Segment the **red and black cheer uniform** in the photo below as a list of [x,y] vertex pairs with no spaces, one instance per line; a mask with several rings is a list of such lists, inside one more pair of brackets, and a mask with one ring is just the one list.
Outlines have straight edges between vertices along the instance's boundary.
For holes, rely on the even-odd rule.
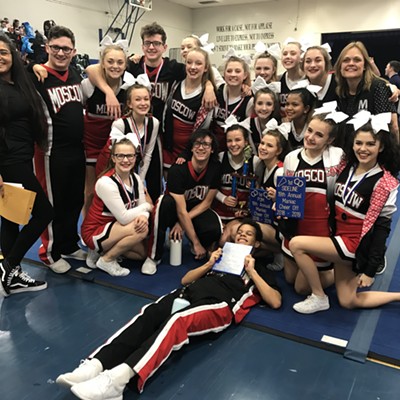
[[[264,163],[255,156],[255,172],[258,177],[259,184],[262,189],[267,190],[268,188],[272,188],[276,189],[277,181],[277,177],[283,175],[283,162],[279,161],[277,163],[271,170],[267,170]],[[283,236],[280,233],[278,227],[278,223],[275,219],[271,225],[275,230],[275,240],[281,245]]]
[[[169,193],[184,195],[186,203],[186,209],[189,211],[204,200],[211,189],[218,189],[221,177],[221,168],[220,163],[210,160],[206,168],[199,174],[194,170],[191,161],[185,163],[180,165],[174,164],[169,171],[167,187],[167,193],[158,199],[153,210],[152,221],[152,227],[149,244],[149,249],[148,256],[154,260],[160,260],[162,256],[165,239],[166,230],[174,226],[178,219],[175,200]],[[222,231],[222,227],[221,222],[217,214],[212,209],[207,209],[203,213],[192,219],[193,226],[202,246],[206,248],[219,239]]]
[[251,146],[253,154],[256,155],[258,154],[258,147],[260,143],[263,136],[263,129],[262,129],[257,116],[252,116],[248,118],[244,121],[247,121],[250,127],[249,144]]
[[[331,231],[329,222],[330,210],[329,199],[333,194],[333,187],[335,179],[337,175],[337,166],[339,165],[343,153],[341,149],[330,146],[319,158],[310,161],[305,155],[304,150],[299,149],[289,153],[285,160],[285,175],[299,176],[306,178],[306,194],[304,204],[304,218],[297,221],[297,226],[296,235],[316,236],[327,237],[331,236]],[[331,263],[320,259],[316,257],[313,257],[318,269],[322,270],[330,268]],[[292,257],[289,247],[289,241],[286,237],[282,244],[282,249],[287,256]]]
[[[224,223],[235,218],[235,210],[227,206],[223,203],[224,197],[232,195],[232,185],[233,173],[237,173],[239,175],[243,175],[243,164],[236,169],[231,163],[229,152],[227,151],[219,154],[219,158],[221,163],[222,173],[219,191],[213,203],[213,207]],[[250,185],[250,181],[243,177],[238,176],[236,179],[236,190],[237,208],[243,208],[243,210],[247,210]],[[248,175],[253,174],[253,156],[248,161]]]
[[226,136],[223,126],[226,120],[232,113],[240,123],[250,116],[253,100],[252,96],[239,97],[230,102],[228,98],[228,88],[226,84],[222,84],[217,91],[217,98],[218,106],[215,108],[212,126],[212,131],[216,136],[218,141],[219,151],[226,151]]
[[384,256],[386,248],[385,243],[390,231],[391,219],[396,209],[396,204],[398,183],[397,179],[377,165],[365,174],[354,176],[354,166],[347,166],[340,174],[335,185],[335,210],[336,230],[335,235],[332,239],[339,254],[344,260],[353,261],[353,268],[356,273],[364,273],[369,276],[373,277]]
[[[164,107],[172,86],[175,81],[180,81],[184,79],[186,75],[185,65],[174,60],[170,60],[168,57],[163,58],[161,64],[157,67],[149,67],[145,65],[145,59],[143,56],[137,65],[129,60],[127,70],[136,77],[140,74],[146,73],[152,85],[152,108],[151,113],[160,121],[162,121]],[[147,175],[147,188],[149,193],[154,203],[162,192],[162,146],[158,137],[153,153],[149,169]]]
[[39,250],[39,256],[44,263],[50,264],[59,260],[62,254],[70,254],[79,249],[77,228],[78,222],[84,199],[85,159],[83,144],[83,132],[84,128],[83,115],[83,96],[80,82],[82,77],[71,67],[65,72],[58,72],[43,64],[49,75],[42,84],[33,78],[37,89],[46,103],[47,109],[49,132],[48,138],[49,148],[45,154],[38,149],[35,153],[35,172],[54,209],[54,218],[42,235],[42,245]]
[[204,112],[201,108],[204,90],[200,85],[197,90],[190,94],[185,94],[185,80],[175,83],[167,101],[164,113],[163,128],[163,159],[164,167],[168,168],[175,163],[176,159],[182,154],[187,152],[187,146],[190,141],[190,137],[195,130],[201,128],[208,128],[211,122],[211,113]]
[[[138,173],[142,181],[146,181],[146,176],[149,168],[159,132],[159,122],[156,118],[151,116],[145,117],[143,127],[139,130],[132,116],[125,116],[112,123],[110,134],[116,132],[124,134],[133,133],[137,136],[140,146],[137,150],[138,156],[135,167],[135,172]],[[110,159],[112,142],[110,138],[108,138],[103,148],[99,154],[96,165],[96,175],[98,176],[106,169],[109,158]]]
[[[84,144],[86,156],[86,164],[93,165],[96,163],[98,155],[105,145],[110,133],[112,123],[112,119],[108,116],[105,98],[105,94],[99,89],[90,83],[89,79],[87,78],[82,81],[82,86],[86,111],[84,117]],[[120,89],[116,96],[122,108],[126,101],[126,92],[124,89]],[[123,82],[121,78],[121,85]]]
[[301,78],[297,81],[289,81],[287,73],[287,71],[286,71],[280,76],[281,90],[279,95],[279,99],[281,110],[281,117],[285,116],[285,106],[287,101],[287,97],[289,93],[297,83],[301,80],[305,79],[305,76]]
[[[147,204],[144,192],[144,187],[138,175],[133,173],[131,176],[132,187],[128,188],[122,181],[115,176],[115,170],[113,169],[98,179],[96,183],[94,197],[87,214],[82,224],[81,231],[82,237],[88,247],[95,250],[100,253],[103,251],[102,246],[102,242],[109,238],[112,227],[117,220],[122,225],[126,225],[140,215],[144,215],[148,217],[149,213],[145,211]],[[118,213],[110,211],[113,209],[118,209]]]

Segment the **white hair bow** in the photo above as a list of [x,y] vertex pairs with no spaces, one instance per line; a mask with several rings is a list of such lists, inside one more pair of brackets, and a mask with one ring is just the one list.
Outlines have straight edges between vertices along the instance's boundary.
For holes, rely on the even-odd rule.
[[213,49],[215,48],[215,44],[211,42],[212,43],[208,43],[209,38],[209,34],[207,33],[206,33],[200,36],[198,36],[193,34],[192,36],[196,38],[200,41],[201,45],[201,48],[205,51],[210,54],[213,54]]
[[246,64],[250,65],[252,61],[250,56],[248,55],[240,55],[237,53],[236,53],[235,49],[231,47],[228,50],[223,57],[224,60],[229,60],[230,57],[237,57],[243,60]]
[[303,49],[310,47],[310,43],[306,40],[302,39],[295,39],[291,37],[287,37],[283,43],[283,46],[285,46],[290,43],[299,43],[300,45],[300,50],[302,56],[305,50]]
[[296,39],[292,37],[288,37],[284,40],[283,45],[285,46],[290,43],[301,43],[300,40]]
[[275,43],[270,46],[266,46],[263,42],[259,41],[254,47],[254,49],[256,52],[256,56],[263,53],[268,53],[278,60],[281,59],[281,53],[282,51],[279,45],[279,43]]
[[264,135],[268,133],[270,131],[276,130],[280,132],[285,139],[288,140],[288,136],[291,130],[291,125],[289,122],[285,122],[280,125],[278,124],[277,119],[273,118],[267,122],[265,130],[261,133]]
[[105,35],[100,44],[100,51],[102,52],[109,46],[114,45],[120,47],[127,55],[129,48],[129,44],[128,40],[124,39],[120,39],[113,42],[111,37],[109,35]]
[[306,89],[315,96],[322,88],[321,86],[315,85],[310,84],[308,80],[306,79],[298,81],[294,86],[293,86],[291,90],[299,89],[304,88]]
[[346,123],[354,125],[354,130],[357,131],[361,127],[370,121],[371,121],[371,125],[374,133],[376,134],[382,130],[390,132],[389,128],[389,124],[391,121],[391,113],[389,112],[381,113],[376,115],[372,115],[368,110],[362,110],[353,116],[351,120]]
[[246,129],[248,131],[250,131],[250,125],[248,121],[246,120],[239,122],[235,116],[236,115],[232,114],[223,122],[225,123],[221,126],[223,127],[225,131],[234,125],[239,125]]
[[[317,46],[325,49],[329,55],[329,57],[332,50],[329,44],[327,43],[325,43],[321,45],[317,45]],[[306,52],[310,47],[314,47],[312,45],[308,44],[304,44],[301,49],[302,49],[303,52]]]
[[126,89],[135,84],[137,84],[141,85],[145,87],[150,91],[151,91],[152,86],[147,74],[140,74],[135,78],[132,74],[128,73],[125,72],[123,79],[124,82],[120,89]]
[[254,81],[251,87],[251,89],[253,93],[254,94],[261,89],[266,88],[268,88],[275,93],[280,93],[281,89],[281,82],[276,82],[266,83],[265,79],[263,77],[259,76],[254,80]]
[[343,121],[348,118],[348,115],[343,112],[339,111],[336,111],[337,105],[337,101],[333,101],[329,102],[323,103],[322,107],[316,108],[314,111],[313,115],[326,114],[325,120],[330,119],[334,121],[335,123],[339,123]]
[[115,143],[119,143],[122,139],[127,139],[132,143],[135,148],[135,149],[139,148],[140,144],[137,137],[134,133],[130,132],[126,134],[125,134],[118,130],[112,130],[110,134],[110,139]]

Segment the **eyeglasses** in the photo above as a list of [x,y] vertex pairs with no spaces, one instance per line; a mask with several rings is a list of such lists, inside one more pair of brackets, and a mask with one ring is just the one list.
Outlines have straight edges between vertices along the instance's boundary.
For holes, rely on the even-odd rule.
[[74,49],[66,46],[61,47],[57,45],[49,45],[49,47],[53,53],[57,54],[61,49],[62,51],[65,55],[69,55],[73,50]]
[[137,156],[137,154],[133,153],[128,154],[118,153],[116,154],[114,154],[114,157],[119,161],[123,161],[126,157],[128,160],[129,161],[133,161]]
[[7,50],[0,50],[0,56],[6,56],[11,54],[11,52]]
[[195,141],[193,145],[194,148],[201,148],[199,147],[203,146],[203,148],[207,149],[211,148],[212,144],[212,142],[200,141]]
[[144,47],[149,48],[152,44],[154,48],[158,48],[164,45],[163,44],[163,43],[159,41],[144,41],[143,44]]

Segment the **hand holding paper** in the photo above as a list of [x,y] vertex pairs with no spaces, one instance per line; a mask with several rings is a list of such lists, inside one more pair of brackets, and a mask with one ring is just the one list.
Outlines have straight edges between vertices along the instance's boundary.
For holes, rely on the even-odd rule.
[[226,242],[223,248],[222,257],[220,261],[217,261],[213,267],[213,270],[220,272],[230,273],[236,275],[241,275],[243,271],[246,256],[249,255],[253,247],[248,245]]

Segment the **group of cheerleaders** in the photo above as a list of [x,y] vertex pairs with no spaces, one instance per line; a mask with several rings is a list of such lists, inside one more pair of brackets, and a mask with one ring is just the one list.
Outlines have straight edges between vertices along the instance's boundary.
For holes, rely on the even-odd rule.
[[[117,263],[120,256],[142,261],[146,256],[145,242],[152,205],[144,184],[156,142],[161,145],[165,179],[168,183],[168,169],[175,163],[184,163],[188,158],[187,146],[193,132],[200,128],[209,129],[217,138],[221,152],[218,157],[222,165],[221,186],[215,198],[213,208],[220,216],[224,226],[220,245],[232,238],[245,212],[239,206],[247,201],[249,194],[249,181],[239,179],[232,194],[232,173],[243,174],[243,168],[257,177],[257,184],[274,202],[278,175],[306,176],[306,193],[304,218],[300,220],[275,220],[273,224],[260,224],[263,232],[263,251],[274,254],[274,262],[268,266],[272,269],[283,269],[286,280],[293,285],[296,292],[309,297],[293,306],[296,311],[307,314],[329,309],[329,299],[323,290],[335,283],[340,304],[345,308],[374,307],[393,301],[400,301],[400,294],[357,290],[372,286],[377,269],[383,262],[392,216],[396,210],[397,178],[400,167],[397,118],[391,92],[384,81],[375,74],[367,52],[362,43],[354,41],[343,49],[332,72],[329,53],[321,46],[310,47],[303,52],[299,42],[287,42],[279,55],[285,71],[279,81],[277,77],[277,59],[267,50],[256,56],[254,61],[255,83],[251,84],[249,65],[240,56],[232,55],[225,62],[222,77],[210,63],[209,56],[196,36],[189,36],[182,41],[182,54],[186,67],[186,78],[174,84],[166,101],[162,122],[151,116],[151,85],[146,74],[134,77],[125,71],[127,61],[124,49],[114,43],[103,48],[100,63],[106,81],[126,108],[123,117],[114,121],[107,118],[106,110],[96,106],[105,103],[104,94],[86,78],[82,83],[86,101],[85,128],[85,142],[87,158],[84,221],[82,225],[82,237],[89,248],[87,264],[117,276],[127,275],[130,271]],[[217,106],[209,111],[201,104],[207,81],[215,86]],[[368,109],[360,112],[354,104],[359,98],[366,99]],[[102,241],[96,240],[106,230],[107,234]]]

